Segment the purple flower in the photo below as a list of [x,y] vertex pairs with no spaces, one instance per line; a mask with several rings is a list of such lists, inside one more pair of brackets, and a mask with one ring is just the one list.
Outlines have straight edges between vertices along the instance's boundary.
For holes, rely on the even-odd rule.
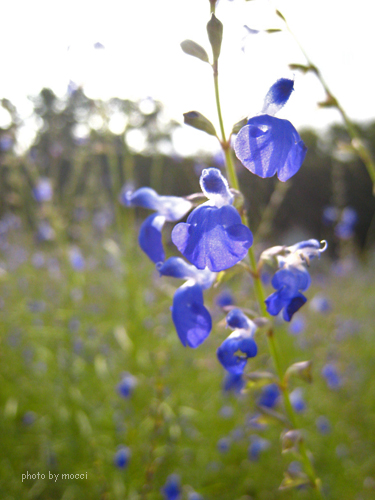
[[192,203],[183,198],[172,196],[160,196],[152,189],[148,187],[143,187],[133,192],[124,186],[120,196],[120,202],[126,206],[132,207],[136,206],[155,211],[156,213],[147,217],[141,226],[139,237],[139,244],[141,248],[154,263],[163,262],[165,259],[165,254],[162,242],[162,236],[161,231],[166,221],[176,221],[184,217],[192,207]]
[[271,177],[277,173],[279,180],[284,182],[294,175],[300,168],[304,160],[307,149],[293,125],[288,121],[273,116],[287,101],[293,89],[294,81],[287,79],[279,79],[269,90],[266,96],[261,115],[250,118],[245,126],[239,132],[235,141],[234,148],[236,155],[243,165],[253,173],[263,178]]
[[241,218],[237,210],[232,206],[233,198],[227,182],[218,169],[212,168],[203,170],[200,180],[202,191],[209,200],[192,211],[188,218],[186,223],[180,223],[175,226],[172,232],[172,240],[180,252],[193,264],[199,269],[204,269],[208,267],[211,271],[218,272],[230,268],[244,258],[253,241],[252,232],[241,222]]
[[194,348],[198,347],[207,338],[211,331],[212,327],[212,321],[209,311],[204,307],[203,298],[203,290],[210,287],[217,276],[207,269],[203,270],[199,270],[194,266],[188,264],[178,257],[172,257],[165,262],[156,266],[161,276],[168,276],[187,280],[185,284],[178,288],[173,298],[172,317],[178,336],[182,344]]
[[[256,329],[256,325],[248,318],[244,315],[240,309],[233,309],[227,316],[227,325],[236,329],[221,345],[217,350],[217,356],[219,361],[227,371],[235,375],[242,375],[246,365],[248,358],[256,356],[257,352],[257,346],[253,338],[254,333]],[[240,350],[241,355],[237,354]]]
[[[301,292],[307,290],[312,282],[310,276],[304,265],[305,263],[309,264],[310,260],[318,256],[328,247],[324,241],[324,247],[320,249],[320,243],[316,240],[309,240],[300,242],[290,247],[274,247],[281,250],[279,252],[287,255],[277,255],[278,264],[281,269],[276,272],[272,280],[272,287],[277,290],[265,300],[268,313],[276,317],[283,309],[283,316],[284,320],[289,322],[297,311],[306,303],[307,299]],[[272,249],[268,249],[264,254],[273,255]]]

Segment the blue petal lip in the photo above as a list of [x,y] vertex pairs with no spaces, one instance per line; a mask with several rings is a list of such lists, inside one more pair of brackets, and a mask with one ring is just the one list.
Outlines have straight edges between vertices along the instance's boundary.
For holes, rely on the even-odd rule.
[[[234,337],[230,336],[221,344],[217,351],[217,356],[220,362],[227,371],[234,374],[239,375],[243,373],[248,358],[256,356],[257,352],[257,346],[254,340],[249,336],[243,336],[239,335]],[[245,357],[234,354],[239,350],[243,352]]]
[[121,193],[120,198],[121,202],[128,206],[136,206],[148,209],[154,210],[158,210],[159,202],[159,195],[152,189],[148,187],[143,187],[133,192],[125,192]]
[[250,322],[246,315],[243,313],[241,309],[237,308],[236,308],[234,309],[233,309],[227,314],[226,319],[227,326],[234,329],[242,329],[247,330],[251,329],[252,324]]
[[179,339],[184,346],[188,345],[190,348],[195,348],[202,344],[211,332],[212,326],[212,322],[211,317],[208,311],[204,306],[203,301],[203,294],[201,286],[196,284],[192,286],[184,285],[177,290],[174,296],[172,310],[172,317]]
[[270,114],[274,115],[278,111],[285,105],[289,98],[294,88],[294,81],[290,79],[281,78],[271,86],[265,98],[264,104],[262,112],[266,114]]
[[203,205],[194,210],[188,218],[186,223],[178,223],[172,231],[172,241],[183,255],[200,270],[208,267],[211,271],[218,272],[231,267],[244,258],[253,241],[252,233],[246,226],[242,224],[240,216],[235,208],[230,205],[226,205],[220,208]]
[[153,214],[147,217],[141,226],[138,240],[141,248],[151,260],[155,263],[161,262],[165,260],[165,254],[162,242],[162,236],[161,231],[165,218],[157,214]]
[[234,147],[236,155],[243,165],[253,173],[263,178],[271,177],[277,173],[279,180],[284,182],[294,175],[298,171],[302,164],[306,154],[307,149],[293,125],[288,121],[273,117],[266,114],[254,117],[248,120],[248,124],[243,127],[237,135]]

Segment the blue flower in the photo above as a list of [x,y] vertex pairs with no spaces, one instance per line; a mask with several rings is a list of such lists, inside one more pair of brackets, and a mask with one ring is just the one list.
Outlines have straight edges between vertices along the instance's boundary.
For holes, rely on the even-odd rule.
[[296,412],[301,413],[305,411],[306,409],[306,405],[305,401],[303,397],[303,392],[301,388],[297,388],[291,392],[290,395],[290,401],[292,405]]
[[53,195],[53,191],[52,186],[50,179],[43,177],[37,181],[37,182],[32,191],[34,198],[38,203],[42,203],[44,202],[51,201]]
[[335,234],[339,239],[344,240],[349,240],[354,234],[354,228],[358,221],[358,216],[356,210],[350,207],[345,207],[342,212],[340,219],[334,230]]
[[235,141],[234,148],[236,155],[245,167],[253,173],[263,178],[271,177],[277,173],[279,180],[284,182],[294,175],[300,168],[304,160],[307,149],[293,125],[288,121],[273,116],[287,101],[293,89],[293,80],[280,79],[271,87],[266,96],[261,115],[250,118],[245,126],[239,132]]
[[275,407],[278,402],[280,395],[280,390],[277,384],[268,384],[263,388],[260,396],[258,400],[258,404],[267,408],[271,409]]
[[[257,346],[253,338],[254,333],[256,329],[256,325],[242,313],[242,311],[238,309],[233,309],[227,316],[227,325],[236,329],[221,345],[217,351],[217,355],[218,359],[224,368],[229,372],[235,375],[242,375],[248,359],[257,355]],[[242,355],[235,354],[239,351],[244,354]]]
[[323,367],[322,372],[323,377],[324,377],[329,388],[333,389],[337,389],[341,387],[342,383],[342,381],[337,369],[335,365],[330,363],[328,363]]
[[226,372],[226,375],[223,382],[223,390],[224,392],[228,392],[232,391],[236,394],[240,394],[245,385],[245,381],[244,380],[242,374],[237,374],[230,372]]
[[207,269],[203,270],[199,270],[192,265],[188,264],[178,257],[171,257],[166,262],[156,265],[160,275],[183,279],[187,280],[185,284],[178,288],[173,298],[172,317],[178,336],[182,344],[194,348],[198,347],[207,338],[211,331],[212,327],[212,321],[209,311],[204,307],[203,296],[203,290],[210,287],[215,279],[216,275]]
[[[307,290],[311,283],[310,275],[303,265],[305,263],[309,264],[311,259],[317,256],[327,248],[326,242],[321,250],[320,243],[316,240],[312,240],[303,241],[290,247],[274,247],[287,254],[285,257],[281,255],[277,257],[280,269],[275,274],[272,280],[272,285],[277,291],[269,296],[265,301],[268,313],[275,316],[283,309],[283,317],[285,321],[290,321],[294,315],[308,299],[300,292]],[[272,248],[263,253],[265,254],[272,255]]]
[[267,440],[256,435],[256,434],[252,434],[254,435],[251,435],[251,443],[248,449],[248,456],[251,461],[255,461],[259,460],[260,455],[262,451],[264,451],[270,447],[270,442]]
[[136,206],[156,211],[156,213],[147,217],[141,226],[139,236],[139,244],[141,248],[154,263],[163,262],[165,259],[165,254],[162,242],[162,236],[161,231],[166,220],[173,222],[179,220],[185,216],[193,206],[191,202],[181,197],[169,196],[160,196],[152,189],[148,187],[142,187],[134,192],[124,187],[120,196],[120,202],[126,206],[132,207]]
[[129,398],[132,394],[135,387],[137,383],[137,378],[132,375],[128,373],[125,373],[122,378],[122,379],[116,388],[119,395],[124,398]]
[[182,497],[181,496],[180,477],[176,474],[170,474],[172,475],[168,476],[167,480],[161,491],[165,499],[166,500],[178,500]]
[[218,272],[231,267],[244,258],[253,241],[252,233],[246,226],[241,223],[241,218],[237,210],[232,206],[233,196],[230,191],[226,180],[215,167],[203,170],[200,180],[202,191],[209,201],[196,208],[189,216],[186,223],[180,223],[175,226],[172,232],[172,240],[180,252],[193,264],[199,269],[204,269],[208,267],[211,271]]
[[114,464],[119,468],[123,469],[127,467],[130,457],[131,453],[129,448],[125,446],[119,446],[114,458]]

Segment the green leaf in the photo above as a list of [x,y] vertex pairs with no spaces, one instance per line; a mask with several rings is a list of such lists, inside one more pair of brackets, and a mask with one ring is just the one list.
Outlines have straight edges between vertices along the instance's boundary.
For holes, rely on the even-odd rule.
[[312,363],[309,359],[309,361],[304,361],[295,363],[288,368],[285,374],[284,380],[287,382],[291,376],[296,376],[301,379],[308,383],[312,383]]
[[209,61],[208,55],[204,48],[195,42],[191,40],[184,40],[180,45],[183,51],[187,54],[197,58],[203,61],[208,63]]
[[232,129],[232,134],[236,134],[240,131],[242,127],[246,125],[248,121],[247,118],[243,118],[235,124],[234,125]]
[[213,125],[205,116],[200,113],[196,111],[192,111],[190,112],[184,113],[184,123],[193,127],[199,130],[202,130],[210,135],[217,136],[216,131]]
[[268,29],[264,30],[267,31],[265,32],[271,34],[283,31],[280,29],[276,29],[276,28],[274,29]]
[[213,53],[214,61],[217,61],[220,55],[221,47],[223,32],[223,24],[216,17],[213,13],[211,18],[207,25],[207,31],[209,40],[212,47]]
[[288,65],[291,70],[298,70],[302,72],[302,73],[306,73],[310,71],[317,72],[317,70],[315,66],[311,65],[295,64],[293,63]]
[[286,21],[286,19],[285,18],[279,10],[276,10],[276,15],[281,18],[285,23]]
[[290,473],[288,471],[284,473],[284,478],[280,486],[279,487],[280,490],[290,489],[291,488],[295,488],[299,486],[310,484],[310,481],[307,475],[301,472],[294,474]]

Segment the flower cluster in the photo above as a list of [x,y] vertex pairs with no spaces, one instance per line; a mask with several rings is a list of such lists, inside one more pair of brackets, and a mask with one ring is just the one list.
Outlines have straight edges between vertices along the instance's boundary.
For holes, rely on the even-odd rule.
[[301,292],[306,291],[309,287],[311,283],[310,275],[304,265],[309,265],[311,259],[318,256],[327,249],[327,243],[323,241],[323,249],[317,240],[311,239],[309,240],[300,242],[290,247],[274,247],[263,252],[262,256],[263,260],[268,260],[270,256],[277,257],[278,265],[280,269],[276,272],[271,282],[273,287],[276,291],[268,297],[265,301],[268,313],[274,316],[278,315],[282,310],[284,320],[289,322],[297,311],[306,303],[307,299]]

